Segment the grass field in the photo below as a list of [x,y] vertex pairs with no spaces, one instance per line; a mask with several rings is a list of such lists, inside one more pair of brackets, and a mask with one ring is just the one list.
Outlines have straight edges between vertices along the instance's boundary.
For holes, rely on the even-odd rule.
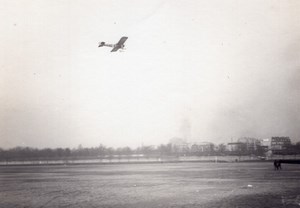
[[261,162],[259,163],[180,163],[136,164],[92,165],[44,166],[0,166],[0,207],[6,208],[15,207],[84,207],[131,208],[139,207],[148,208],[170,207],[174,208],[219,207],[232,208],[257,207],[300,207],[300,165],[294,165],[282,164],[282,171],[274,171],[272,162]]

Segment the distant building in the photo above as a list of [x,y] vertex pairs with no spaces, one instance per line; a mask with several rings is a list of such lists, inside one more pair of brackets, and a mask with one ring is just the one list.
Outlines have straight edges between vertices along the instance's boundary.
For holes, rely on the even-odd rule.
[[269,149],[271,148],[271,139],[269,138],[264,138],[266,139],[262,139],[260,140],[261,146],[265,147]]
[[230,152],[241,152],[245,150],[246,148],[246,144],[241,142],[230,142],[232,143],[228,143],[227,146],[227,150]]
[[253,152],[257,150],[261,145],[261,144],[260,140],[259,140],[255,138],[243,137],[244,138],[240,138],[239,137],[238,142],[241,143],[245,144],[246,148],[246,151],[251,152]]
[[291,141],[289,137],[272,137],[271,140],[271,149],[273,153],[280,153],[287,149],[287,147],[288,147],[291,145]]
[[210,142],[202,142],[200,143],[196,143],[191,146],[191,152],[194,153],[209,153],[214,151],[214,144]]
[[176,137],[175,137],[171,139],[170,140],[169,142],[172,146],[172,152],[174,152],[183,153],[188,152],[189,149],[188,144],[185,140],[185,139],[180,138]]
[[271,140],[270,138],[266,138],[264,139],[260,139],[261,150],[262,150],[264,154],[268,156],[269,155],[270,157],[271,151]]

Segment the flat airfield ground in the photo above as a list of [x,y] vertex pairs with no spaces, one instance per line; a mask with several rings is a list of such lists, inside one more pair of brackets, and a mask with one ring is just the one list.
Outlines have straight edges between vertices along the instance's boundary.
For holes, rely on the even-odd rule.
[[244,163],[168,163],[146,164],[121,164],[99,165],[17,166],[0,166],[0,207],[6,208],[17,207],[80,207],[133,208],[137,207],[148,208],[156,208],[165,207],[180,208],[213,207],[238,208],[253,207],[257,208],[278,207],[300,207],[300,165],[294,164],[282,164],[282,171],[274,171],[272,162],[246,162]]

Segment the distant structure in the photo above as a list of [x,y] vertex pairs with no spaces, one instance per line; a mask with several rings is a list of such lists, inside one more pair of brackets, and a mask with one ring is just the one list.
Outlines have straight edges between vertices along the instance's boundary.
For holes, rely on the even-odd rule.
[[266,156],[270,156],[272,155],[271,146],[271,138],[263,138],[265,139],[260,139],[260,142],[261,148],[265,153]]
[[281,153],[285,150],[291,145],[291,141],[289,137],[272,137],[271,140],[271,149],[272,153]]
[[261,139],[260,142],[261,142],[261,146],[263,146],[269,149],[271,148],[271,139],[269,138],[264,138],[266,139]]
[[172,145],[172,150],[173,152],[177,152],[181,153],[183,152],[187,152],[189,148],[188,145],[188,144],[184,139],[176,137],[172,137],[174,138],[170,139],[169,143]]
[[228,143],[226,147],[227,151],[232,152],[241,152],[241,151],[246,149],[246,144],[245,144],[241,142],[230,142],[232,143]]
[[238,141],[240,143],[241,143],[245,144],[246,148],[247,151],[249,152],[253,152],[257,150],[261,145],[261,143],[259,139],[248,137],[241,137],[243,138],[239,138]]
[[191,146],[190,150],[191,148],[191,153],[210,153],[214,151],[215,147],[213,143],[209,142],[202,142],[200,143],[195,143]]

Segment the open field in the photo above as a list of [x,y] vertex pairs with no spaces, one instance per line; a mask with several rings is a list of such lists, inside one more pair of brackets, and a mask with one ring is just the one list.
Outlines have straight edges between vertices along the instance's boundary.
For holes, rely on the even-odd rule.
[[219,207],[238,207],[242,208],[247,207],[300,207],[300,165],[282,164],[282,171],[274,171],[272,162],[248,163],[168,163],[146,164],[128,164],[94,165],[22,166],[0,166],[0,207],[8,208],[13,207],[84,207],[131,208],[139,207],[148,208],[170,207],[174,208]]

